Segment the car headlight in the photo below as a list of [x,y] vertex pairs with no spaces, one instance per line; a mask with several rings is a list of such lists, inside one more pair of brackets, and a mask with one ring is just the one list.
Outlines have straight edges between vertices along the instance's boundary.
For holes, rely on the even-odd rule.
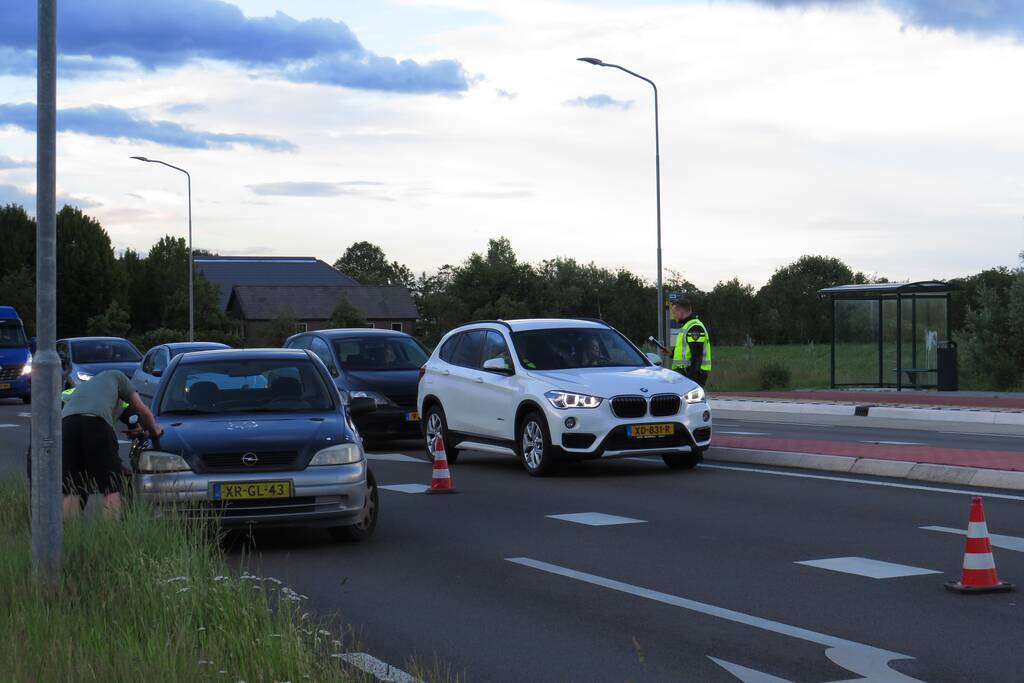
[[32,360],[30,357],[25,364],[22,371],[21,376],[30,375],[32,370]]
[[146,450],[141,453],[136,466],[138,471],[142,473],[166,473],[188,471],[191,469],[186,461],[181,456],[177,454],[153,450]]
[[684,397],[687,404],[699,403],[705,400],[705,393],[703,389],[698,386],[686,394]]
[[392,404],[390,399],[379,393],[371,391],[359,390],[349,391],[349,398],[369,398],[374,400],[377,407],[385,407]]
[[316,453],[310,462],[308,466],[321,466],[349,464],[358,462],[363,459],[363,453],[361,448],[355,443],[345,443],[336,445],[323,449]]
[[83,371],[76,371],[76,378],[80,381],[84,382],[90,380],[93,376],[93,374]]
[[544,395],[554,407],[560,409],[569,409],[582,408],[589,409],[596,408],[601,405],[603,399],[598,397],[577,393],[562,391],[549,391]]

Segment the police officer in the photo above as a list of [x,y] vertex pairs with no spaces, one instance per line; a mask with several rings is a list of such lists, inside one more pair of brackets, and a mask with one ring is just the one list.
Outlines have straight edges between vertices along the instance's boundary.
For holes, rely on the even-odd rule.
[[712,350],[709,335],[705,324],[693,313],[692,304],[686,291],[670,295],[672,317],[681,325],[676,340],[672,364],[672,369],[686,376],[702,387],[706,385],[712,366]]

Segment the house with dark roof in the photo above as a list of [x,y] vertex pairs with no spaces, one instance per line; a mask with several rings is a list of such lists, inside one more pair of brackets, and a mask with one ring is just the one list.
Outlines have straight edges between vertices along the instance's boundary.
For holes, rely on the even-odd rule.
[[238,333],[246,343],[266,343],[261,331],[270,321],[283,316],[297,320],[297,331],[325,329],[336,306],[344,298],[357,309],[371,327],[397,330],[411,333],[418,317],[418,312],[408,289],[401,286],[363,286],[318,258],[302,257],[200,256],[195,258],[195,266],[209,280],[219,286],[221,308],[238,321]]
[[244,256],[199,256],[194,259],[195,266],[207,279],[220,287],[220,302],[222,310],[227,310],[232,290],[235,286],[246,285],[270,286],[274,285],[301,286],[313,285],[324,286],[359,286],[358,282],[340,272],[325,262],[315,257],[266,257]]
[[232,290],[227,309],[229,314],[240,321],[242,340],[261,340],[263,328],[271,321],[282,316],[293,318],[298,324],[297,331],[309,331],[326,328],[336,306],[344,299],[359,310],[369,327],[394,330],[411,333],[419,314],[408,289],[402,286],[368,286],[306,285],[235,285]]

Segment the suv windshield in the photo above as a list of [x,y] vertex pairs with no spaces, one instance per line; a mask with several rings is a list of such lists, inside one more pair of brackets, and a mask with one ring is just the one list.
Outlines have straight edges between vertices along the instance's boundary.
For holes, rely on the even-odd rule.
[[390,371],[417,370],[427,362],[429,356],[416,340],[408,337],[371,337],[341,338],[333,340],[334,351],[342,368],[349,371]]
[[130,343],[124,340],[113,339],[115,340],[84,340],[71,342],[72,356],[74,362],[83,364],[102,363],[117,363],[136,362],[140,360],[142,356]]
[[166,414],[264,412],[304,412],[333,410],[335,406],[323,378],[312,362],[307,360],[249,359],[178,364],[167,382],[167,387],[161,399],[159,413]]
[[565,329],[546,329],[517,332],[513,334],[514,343],[521,363],[525,368],[533,370],[552,370],[594,367],[645,367],[651,364],[647,358],[633,347],[622,335],[612,329],[569,328]]
[[21,323],[13,321],[0,321],[0,347],[4,348],[21,347],[27,346],[23,330]]

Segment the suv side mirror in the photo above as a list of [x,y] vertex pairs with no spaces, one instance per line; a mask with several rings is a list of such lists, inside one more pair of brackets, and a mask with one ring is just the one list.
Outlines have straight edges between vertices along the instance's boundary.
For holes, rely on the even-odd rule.
[[369,414],[377,410],[375,399],[366,397],[354,397],[349,399],[348,410],[349,414],[353,416]]
[[658,366],[662,366],[663,362],[662,358],[658,354],[649,352],[645,354],[649,360],[654,364]]
[[485,361],[482,367],[484,370],[504,374],[511,374],[512,370],[504,357],[497,357]]
[[151,370],[150,374],[154,377],[161,377],[164,371],[164,370],[159,368],[155,368]]

